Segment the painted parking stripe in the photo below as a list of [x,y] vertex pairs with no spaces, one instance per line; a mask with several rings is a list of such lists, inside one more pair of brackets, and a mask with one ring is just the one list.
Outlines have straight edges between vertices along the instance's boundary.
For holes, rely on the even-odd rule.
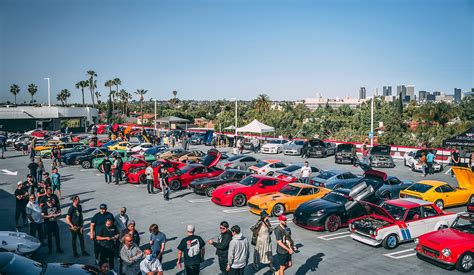
[[319,239],[326,240],[326,241],[338,239],[348,237],[350,236],[351,232],[347,231],[343,232],[342,232],[331,234],[329,234],[318,237]]
[[[409,253],[407,252],[412,252],[415,250],[411,248],[412,249],[408,249],[394,252],[390,253],[384,254],[384,256],[395,259],[400,259],[413,256],[417,254],[415,253]],[[400,255],[401,254],[403,255]]]
[[211,198],[207,198],[209,199],[203,199],[187,200],[187,201],[191,203],[194,203],[207,202],[211,201]]
[[250,210],[246,209],[227,209],[225,210],[221,210],[225,213],[236,213],[243,212],[247,212]]

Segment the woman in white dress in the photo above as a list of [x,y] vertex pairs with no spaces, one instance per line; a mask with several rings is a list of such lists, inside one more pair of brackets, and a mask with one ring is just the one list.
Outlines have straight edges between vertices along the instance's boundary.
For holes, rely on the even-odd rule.
[[251,227],[253,234],[252,240],[252,244],[255,245],[254,256],[254,261],[253,266],[255,270],[259,270],[260,264],[269,265],[271,270],[275,270],[272,264],[272,255],[271,234],[273,230],[269,221],[269,217],[266,211],[262,211],[260,215],[260,219],[255,225]]

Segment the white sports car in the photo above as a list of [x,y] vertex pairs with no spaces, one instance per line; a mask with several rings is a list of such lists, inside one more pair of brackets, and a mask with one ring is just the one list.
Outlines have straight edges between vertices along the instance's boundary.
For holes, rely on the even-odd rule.
[[[418,150],[409,152],[404,155],[404,165],[410,167],[412,171],[417,172],[421,172],[422,170],[422,166],[419,162],[422,153],[425,153],[425,157],[429,152],[429,150],[424,149],[426,150]],[[443,165],[440,163],[434,160],[433,165],[433,171],[436,172],[441,172],[443,169]],[[436,154],[436,151],[432,153]]]
[[135,146],[128,150],[131,152],[136,153],[138,153],[143,152],[152,147],[153,147],[153,144],[149,143],[142,143],[142,144]]
[[289,141],[287,140],[270,140],[268,143],[264,144],[261,148],[261,153],[278,154],[282,152],[283,152],[283,146]]
[[39,240],[27,234],[22,232],[6,231],[0,231],[0,251],[7,251],[12,252],[23,255],[28,254],[32,254],[36,252],[40,248],[41,244]]

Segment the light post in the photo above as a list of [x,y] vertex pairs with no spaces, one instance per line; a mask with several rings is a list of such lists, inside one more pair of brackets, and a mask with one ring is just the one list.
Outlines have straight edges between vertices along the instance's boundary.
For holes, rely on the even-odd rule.
[[231,100],[235,100],[235,126],[234,124],[235,128],[235,137],[237,137],[237,126],[238,116],[237,118],[238,114],[238,105],[237,105],[238,103],[237,98],[231,98]]
[[156,118],[157,114],[157,101],[155,98],[154,109],[154,125],[155,135],[157,135],[157,131],[156,122],[157,116]]
[[47,80],[48,90],[48,106],[51,107],[51,99],[50,84],[50,78],[48,77],[49,78],[44,78],[44,80]]
[[373,147],[374,137],[374,106],[375,94],[374,94],[371,100],[371,131],[370,133],[371,147]]

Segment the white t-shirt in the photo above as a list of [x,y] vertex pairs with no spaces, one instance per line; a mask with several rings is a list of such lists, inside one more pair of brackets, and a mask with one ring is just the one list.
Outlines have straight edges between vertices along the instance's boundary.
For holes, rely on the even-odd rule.
[[162,272],[163,270],[162,266],[159,260],[158,259],[154,259],[150,261],[149,261],[145,258],[141,261],[140,266],[140,270],[142,273],[142,275],[146,275],[149,272],[156,272],[154,271]]
[[311,167],[303,166],[301,169],[301,177],[309,177],[311,173]]
[[31,215],[32,218],[34,222],[39,224],[42,223],[43,223],[43,219],[41,213],[42,212],[40,207],[38,203],[29,201],[26,207],[26,211],[27,215]]
[[149,180],[153,179],[153,173],[154,175],[153,171],[154,172],[152,167],[150,166],[148,167],[147,167],[145,171],[146,173],[146,179],[150,179]]

